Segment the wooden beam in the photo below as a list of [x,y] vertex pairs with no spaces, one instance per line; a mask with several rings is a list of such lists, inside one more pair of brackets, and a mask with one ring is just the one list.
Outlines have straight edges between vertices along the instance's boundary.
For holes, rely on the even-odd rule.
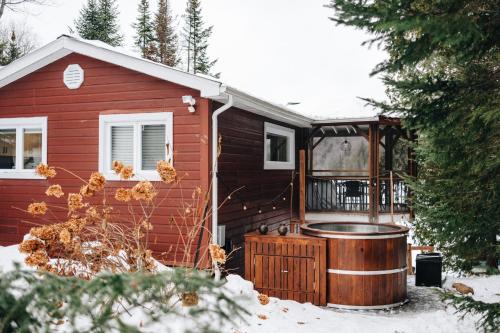
[[352,127],[354,127],[358,133],[362,135],[368,142],[369,138],[368,134],[363,131],[358,125],[352,125]]
[[306,189],[306,167],[305,150],[300,150],[299,153],[300,158],[299,167],[299,197],[300,195],[299,202],[299,218],[301,223],[305,223],[305,208],[306,192],[305,187]]

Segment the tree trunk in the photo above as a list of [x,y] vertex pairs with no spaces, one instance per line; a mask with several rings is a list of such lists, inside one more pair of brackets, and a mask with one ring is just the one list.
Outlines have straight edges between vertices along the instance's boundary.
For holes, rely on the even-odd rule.
[[7,0],[1,0],[0,5],[0,19],[2,16],[5,8],[6,2]]

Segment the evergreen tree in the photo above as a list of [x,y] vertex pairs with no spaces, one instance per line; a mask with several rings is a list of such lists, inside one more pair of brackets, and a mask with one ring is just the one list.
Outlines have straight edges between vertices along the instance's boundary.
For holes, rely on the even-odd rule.
[[0,66],[5,66],[7,63],[7,58],[5,52],[6,54],[7,43],[1,40],[0,41]]
[[208,39],[212,32],[212,26],[205,28],[201,12],[201,4],[200,0],[188,0],[186,9],[185,18],[184,36],[186,52],[186,66],[188,72],[207,74],[217,77],[220,75],[218,74],[210,74],[211,69],[215,64],[217,60],[210,61],[207,53],[208,43]]
[[11,36],[10,42],[9,42],[7,50],[7,60],[9,63],[21,57],[22,55],[21,51],[19,47],[16,42],[16,36],[15,31],[12,31]]
[[118,46],[122,44],[123,38],[119,31],[119,26],[117,20],[119,13],[116,3],[116,0],[99,0],[99,26],[101,30],[100,40],[113,46]]
[[88,0],[87,4],[80,10],[80,15],[75,21],[75,26],[79,36],[82,38],[90,40],[99,40],[101,36],[100,25],[100,21],[99,8],[97,0]]
[[119,33],[119,29],[117,19],[119,13],[115,4],[115,0],[88,0],[87,4],[80,10],[80,16],[75,21],[76,30],[81,38],[92,40],[100,40],[111,45],[116,46],[120,45],[124,37]]
[[170,11],[170,4],[169,0],[158,0],[158,10],[155,16],[155,32],[157,44],[156,51],[156,60],[169,66],[174,67],[178,65],[180,61],[178,54],[178,38],[173,25],[173,20]]
[[411,180],[416,218],[414,225],[417,239],[424,243],[435,245],[445,254],[445,262],[454,268],[467,270],[483,259],[494,268],[500,255],[500,247],[497,237],[500,233],[500,70],[500,13],[497,0],[387,1],[332,0],[330,7],[335,9],[334,21],[340,24],[361,28],[375,35],[368,43],[381,43],[389,55],[388,59],[376,67],[373,73],[382,73],[390,95],[390,103],[369,102],[387,112],[403,116],[405,125],[419,135],[416,150],[419,173],[417,179]]
[[7,30],[0,27],[0,66],[5,66],[29,52],[35,47],[30,31],[20,28],[13,26]]
[[154,59],[155,51],[155,47],[154,42],[155,38],[154,33],[154,28],[151,17],[149,9],[149,0],[140,0],[138,8],[138,15],[136,23],[133,24],[134,29],[136,30],[136,34],[134,38],[135,44],[140,50],[143,57],[149,59]]

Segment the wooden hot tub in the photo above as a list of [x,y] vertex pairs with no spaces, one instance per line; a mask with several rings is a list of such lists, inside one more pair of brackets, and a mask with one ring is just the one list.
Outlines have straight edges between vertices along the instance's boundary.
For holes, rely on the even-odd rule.
[[318,237],[327,238],[327,301],[329,306],[350,309],[378,309],[394,307],[404,304],[407,300],[406,261],[406,249],[408,228],[390,224],[378,224],[347,222],[312,222],[301,226],[302,232],[307,235]]

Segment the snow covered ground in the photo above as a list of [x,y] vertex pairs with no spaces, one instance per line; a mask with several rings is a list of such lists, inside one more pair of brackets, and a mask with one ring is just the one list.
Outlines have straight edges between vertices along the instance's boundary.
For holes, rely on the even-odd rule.
[[[251,313],[244,319],[239,319],[233,324],[223,328],[223,332],[234,333],[257,333],[270,332],[274,333],[283,332],[289,333],[310,332],[318,333],[327,332],[389,332],[398,333],[423,332],[427,333],[476,332],[475,323],[478,317],[470,316],[461,321],[458,315],[454,314],[454,309],[445,305],[439,300],[438,288],[415,287],[413,276],[408,279],[408,290],[410,301],[407,305],[392,310],[364,311],[349,311],[318,307],[311,304],[300,304],[296,302],[271,298],[267,305],[261,305],[257,298],[258,292],[254,291],[252,283],[236,275],[229,275],[225,286],[226,290],[240,300],[240,304]],[[472,287],[475,291],[474,298],[487,302],[500,302],[500,276],[456,278],[449,276],[446,281],[444,287],[450,289],[453,282],[462,282]],[[19,253],[16,246],[0,247],[0,271],[12,270],[14,261],[21,262],[25,259],[23,255]],[[144,331],[151,332],[164,331],[166,327],[171,328],[172,332],[181,332],[188,324],[190,319],[186,312],[185,318],[167,321],[149,327]],[[135,313],[126,322],[140,324],[144,317],[139,313]]]

